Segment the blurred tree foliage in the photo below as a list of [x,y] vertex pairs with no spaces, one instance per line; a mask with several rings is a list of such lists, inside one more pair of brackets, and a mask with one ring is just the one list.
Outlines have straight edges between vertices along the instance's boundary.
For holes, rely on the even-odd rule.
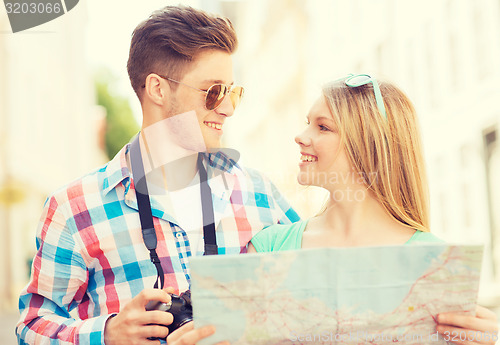
[[139,126],[133,115],[128,99],[113,92],[113,87],[116,82],[117,78],[110,73],[110,71],[101,69],[94,78],[97,98],[97,103],[106,109],[105,151],[109,159],[113,158],[116,154],[139,130]]

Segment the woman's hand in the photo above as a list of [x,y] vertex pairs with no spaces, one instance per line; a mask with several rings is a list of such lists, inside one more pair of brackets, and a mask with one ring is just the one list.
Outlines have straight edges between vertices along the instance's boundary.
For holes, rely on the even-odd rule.
[[444,338],[444,340],[457,344],[467,345],[476,344],[483,344],[494,345],[498,339],[498,320],[496,314],[489,310],[480,306],[476,306],[476,316],[469,316],[457,313],[443,313],[438,315],[437,320],[438,324],[436,329]]
[[[195,345],[199,341],[215,333],[215,328],[212,326],[205,326],[198,329],[195,329],[192,321],[179,328],[173,332],[167,337],[167,341],[168,345]],[[222,342],[216,344],[218,345],[230,345],[230,343],[226,341]]]

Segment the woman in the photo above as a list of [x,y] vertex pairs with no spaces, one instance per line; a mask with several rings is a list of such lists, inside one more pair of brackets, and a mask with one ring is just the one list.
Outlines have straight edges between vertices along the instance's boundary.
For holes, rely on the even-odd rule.
[[[379,83],[368,75],[350,75],[326,86],[307,116],[307,129],[295,139],[300,148],[301,156],[298,182],[303,185],[312,185],[322,187],[329,191],[330,197],[324,211],[312,218],[289,225],[274,225],[258,233],[252,240],[248,252],[260,252],[321,247],[341,247],[410,244],[421,242],[438,242],[442,241],[429,232],[429,218],[427,188],[422,151],[414,106],[406,95],[391,83]],[[487,309],[478,306],[476,317],[450,313],[439,315],[437,329],[440,333],[469,330],[493,333],[498,331],[496,315]],[[457,344],[495,344],[494,340],[483,340],[474,338],[474,342],[457,342]]]

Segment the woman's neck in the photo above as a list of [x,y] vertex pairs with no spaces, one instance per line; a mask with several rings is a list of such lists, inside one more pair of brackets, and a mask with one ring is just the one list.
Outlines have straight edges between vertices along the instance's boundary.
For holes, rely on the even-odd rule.
[[325,212],[320,216],[329,230],[334,229],[346,237],[357,236],[367,227],[377,223],[387,223],[390,219],[387,213],[376,199],[366,190],[362,191],[358,189],[355,194],[350,188],[341,192],[337,191],[330,193],[330,198]]
[[393,244],[401,244],[406,242],[413,234],[413,230],[395,220],[383,207],[379,201],[370,193],[366,189],[364,195],[360,192],[357,193],[358,197],[354,197],[355,193],[351,190],[351,196],[349,197],[348,189],[343,191],[343,198],[340,197],[341,193],[337,189],[335,192],[331,191],[329,201],[326,210],[316,217],[310,220],[307,229],[310,233],[309,241],[304,241],[305,247],[326,246],[359,246]]

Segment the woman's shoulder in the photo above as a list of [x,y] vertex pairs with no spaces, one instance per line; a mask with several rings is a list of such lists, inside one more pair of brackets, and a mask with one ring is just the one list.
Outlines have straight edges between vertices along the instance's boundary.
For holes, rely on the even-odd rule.
[[259,233],[265,232],[267,231],[277,233],[282,233],[288,231],[289,231],[300,228],[303,224],[304,225],[307,220],[300,220],[298,221],[293,223],[287,224],[276,224],[269,226],[265,228],[261,231]]
[[417,230],[410,239],[407,243],[408,244],[423,243],[444,243],[446,242],[433,234],[429,232],[425,232]]
[[296,241],[302,238],[303,229],[307,223],[307,220],[301,220],[291,224],[276,224],[265,228],[256,234],[251,241],[258,252],[264,252],[280,250],[285,245],[288,249],[288,245],[295,246]]

